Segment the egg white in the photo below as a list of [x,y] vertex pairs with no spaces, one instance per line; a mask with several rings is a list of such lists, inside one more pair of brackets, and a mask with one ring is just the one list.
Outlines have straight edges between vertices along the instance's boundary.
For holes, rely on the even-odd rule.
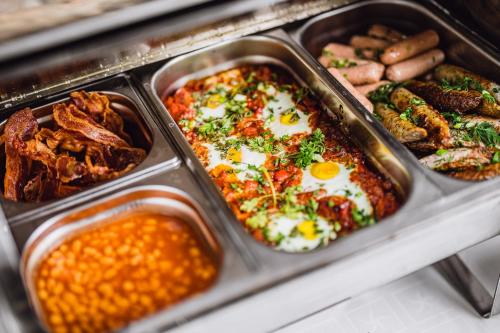
[[357,208],[367,214],[372,214],[373,209],[367,195],[359,185],[350,180],[350,175],[353,169],[348,169],[344,164],[336,162],[339,168],[339,171],[337,175],[330,179],[325,180],[317,178],[311,174],[311,169],[312,165],[303,170],[303,175],[301,185],[305,193],[321,189],[322,189],[326,192],[323,196],[328,196],[337,195],[346,197],[355,203]]
[[300,133],[311,133],[312,129],[309,125],[309,116],[300,110],[296,109],[299,119],[297,123],[290,125],[282,124],[280,120],[282,114],[291,108],[295,108],[295,104],[291,95],[287,92],[275,92],[277,90],[268,88],[267,90],[274,93],[272,96],[275,97],[267,103],[264,108],[262,114],[262,118],[266,121],[265,124],[278,139],[286,135],[292,136],[292,135]]
[[332,239],[336,238],[336,234],[333,230],[333,228],[326,220],[319,216],[315,222],[316,226],[316,234],[314,239],[306,239],[304,235],[297,231],[293,232],[298,226],[301,223],[309,219],[303,214],[298,214],[292,217],[281,214],[276,214],[269,216],[269,222],[267,226],[269,232],[267,235],[269,240],[274,240],[283,237],[276,249],[288,252],[301,252],[311,250],[316,248]]
[[209,171],[220,165],[224,165],[229,166],[235,170],[238,178],[242,181],[253,178],[256,174],[256,170],[250,170],[248,166],[252,165],[258,167],[262,166],[266,160],[266,154],[253,151],[249,149],[246,145],[242,145],[239,150],[241,153],[241,162],[235,162],[226,158],[222,158],[222,153],[218,150],[214,144],[208,143],[203,144],[208,150],[208,164],[206,168]]

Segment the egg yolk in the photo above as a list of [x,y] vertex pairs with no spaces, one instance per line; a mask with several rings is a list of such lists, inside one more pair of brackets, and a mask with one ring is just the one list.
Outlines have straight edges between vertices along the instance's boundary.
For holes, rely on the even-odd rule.
[[316,237],[316,233],[315,222],[311,220],[307,220],[298,224],[297,229],[304,237],[305,239],[310,240],[314,240]]
[[326,161],[328,162],[324,162],[314,163],[311,168],[311,175],[318,179],[322,180],[326,180],[330,179],[334,177],[338,174],[340,170],[338,164],[334,162],[330,161]]
[[280,120],[281,124],[291,126],[289,125],[294,125],[298,123],[299,119],[299,118],[296,113],[291,112],[291,113],[282,114],[280,117]]
[[230,147],[232,148],[229,148],[227,155],[228,160],[233,161],[231,162],[241,163],[242,159],[242,153],[235,148],[234,147]]
[[231,182],[237,182],[238,180],[237,176],[234,172],[234,169],[230,166],[223,164],[218,164],[214,169],[209,172],[211,176],[216,178],[220,177],[223,172],[226,172],[225,179],[226,181]]
[[218,94],[213,94],[215,95],[211,95],[207,100],[206,106],[209,108],[215,108],[220,105],[223,98]]

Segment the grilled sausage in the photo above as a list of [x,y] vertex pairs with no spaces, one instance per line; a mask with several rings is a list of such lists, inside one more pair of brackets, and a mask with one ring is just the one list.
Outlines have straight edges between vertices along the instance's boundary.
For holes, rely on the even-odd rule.
[[495,164],[490,164],[479,170],[476,168],[469,170],[449,173],[448,175],[459,179],[471,181],[481,181],[491,179],[500,176],[500,163],[493,163]]
[[466,77],[475,81],[469,84],[469,88],[477,90],[485,89],[495,100],[494,102],[484,98],[478,109],[478,112],[483,115],[495,118],[500,118],[500,106],[498,103],[500,96],[500,86],[496,83],[464,69],[460,67],[452,65],[442,65],[435,69],[434,75],[437,80],[441,80],[445,79],[451,83],[462,82]]
[[372,113],[373,111],[373,106],[371,102],[363,95],[359,93],[353,85],[348,81],[346,79],[339,71],[338,69],[334,68],[329,68],[328,70],[339,82],[341,84],[370,112]]
[[357,60],[361,59],[356,55],[356,52],[354,48],[350,46],[342,44],[336,43],[329,43],[323,48],[323,52],[322,55],[327,56],[332,56],[340,58],[359,59]]
[[437,49],[433,49],[420,55],[410,59],[392,65],[387,68],[386,73],[387,78],[394,81],[403,81],[414,78],[425,73],[444,61],[445,54],[441,50]]
[[405,60],[425,51],[436,47],[439,43],[439,35],[433,30],[427,30],[425,31],[398,42],[386,48],[380,58],[382,63],[390,65]]
[[446,171],[448,170],[465,168],[476,167],[490,162],[492,154],[489,150],[482,148],[476,148],[472,149],[466,148],[454,148],[456,149],[451,149],[430,155],[420,159],[420,162],[425,166],[431,169],[441,171]]
[[428,140],[424,140],[416,142],[410,142],[405,145],[410,149],[414,150],[419,152],[428,153],[434,152],[439,149],[462,148],[471,148],[486,147],[482,142],[478,142],[474,140],[470,140],[470,137],[467,131],[465,130],[450,129],[451,136],[451,140],[445,143]]
[[379,115],[384,126],[388,131],[396,137],[399,141],[403,143],[416,141],[421,140],[427,137],[427,132],[425,129],[418,127],[409,121],[401,119],[399,113],[390,108],[386,104],[380,103],[375,104],[375,113]]
[[363,85],[354,86],[360,93],[366,96],[372,91],[383,85],[390,83],[389,81],[385,80],[381,80],[381,81],[374,83]]
[[328,43],[323,49],[322,56],[331,57],[333,56],[337,58],[345,58],[354,60],[369,59],[376,59],[379,53],[375,50],[367,49],[362,49],[354,48],[350,46],[342,44],[334,43]]
[[446,144],[450,141],[451,135],[448,123],[444,117],[424,101],[408,90],[402,87],[399,87],[392,92],[390,97],[391,101],[397,108],[400,112],[404,112],[407,108],[411,108],[411,117],[414,121],[416,125],[425,128],[428,132],[433,141],[437,141]]
[[379,24],[373,24],[368,30],[367,34],[370,36],[377,38],[383,39],[393,43],[397,42],[401,40],[405,37],[403,34],[398,31],[383,25]]
[[391,44],[389,42],[385,40],[366,36],[354,35],[353,35],[350,40],[350,45],[356,48],[382,49],[384,49]]
[[357,66],[346,68],[340,68],[339,71],[351,84],[356,85],[360,85],[365,84],[374,83],[380,80],[383,75],[385,67],[382,64],[374,62],[369,62],[369,63]]
[[480,104],[482,99],[481,94],[476,91],[470,90],[471,91],[448,90],[443,89],[439,84],[432,82],[411,81],[404,86],[406,88],[423,99],[441,112],[456,112],[463,114],[471,111],[477,108]]
[[444,79],[452,83],[462,80],[466,77],[469,77],[477,82],[494,97],[497,102],[500,102],[500,85],[492,81],[486,79],[481,76],[471,72],[461,67],[447,64],[443,64],[436,68],[434,75],[437,80],[441,80]]
[[466,123],[468,123],[472,125],[476,125],[480,123],[484,122],[488,123],[492,125],[496,131],[496,132],[500,134],[500,119],[498,119],[487,117],[475,115],[467,115],[462,117],[462,121]]

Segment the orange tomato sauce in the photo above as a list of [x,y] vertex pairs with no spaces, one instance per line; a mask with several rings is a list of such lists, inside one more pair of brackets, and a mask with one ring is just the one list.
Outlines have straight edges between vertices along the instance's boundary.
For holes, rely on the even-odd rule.
[[112,331],[140,318],[168,307],[190,296],[204,291],[214,283],[218,272],[216,259],[205,252],[204,247],[192,228],[180,219],[159,214],[137,213],[126,216],[73,236],[65,241],[46,255],[37,268],[35,276],[35,290],[49,330],[56,333],[71,332],[90,332],[95,333]]

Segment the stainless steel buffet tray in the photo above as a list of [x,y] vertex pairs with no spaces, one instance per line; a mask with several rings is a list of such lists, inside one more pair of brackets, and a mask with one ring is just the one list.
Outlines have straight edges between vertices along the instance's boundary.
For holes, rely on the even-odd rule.
[[[361,292],[405,275],[500,233],[500,179],[474,184],[455,183],[426,169],[376,121],[345,91],[311,55],[298,45],[281,29],[262,35],[232,40],[176,58],[165,64],[151,64],[114,78],[79,88],[90,90],[112,90],[132,98],[153,135],[153,145],[148,158],[152,158],[150,165],[142,171],[96,187],[66,199],[52,202],[46,206],[13,212],[3,202],[0,217],[0,264],[0,282],[4,287],[3,291],[13,304],[5,325],[12,328],[9,332],[39,332],[20,285],[18,253],[34,230],[52,217],[75,206],[116,195],[129,186],[168,186],[187,193],[199,206],[206,218],[207,225],[219,242],[224,255],[219,277],[215,286],[205,293],[129,326],[124,332],[164,331],[170,328],[186,332],[236,331],[241,332],[272,331],[289,322]],[[242,229],[159,99],[169,88],[173,89],[182,77],[205,75],[242,63],[255,62],[270,62],[283,66],[296,75],[300,82],[308,86],[327,108],[342,118],[347,131],[356,133],[358,144],[363,147],[377,167],[399,184],[404,203],[396,213],[379,223],[332,242],[329,246],[309,253],[292,254],[275,251],[257,242]],[[60,99],[65,92],[37,102],[40,106]],[[389,7],[391,2],[403,7],[402,1],[383,1]],[[441,21],[439,17],[430,15],[428,21]],[[413,3],[406,8],[419,7],[419,12],[426,11]],[[463,40],[468,33],[457,30]],[[443,22],[443,27],[454,28]],[[329,15],[346,10],[342,8]]]
[[[364,34],[371,24],[378,23],[387,25],[409,35],[428,29],[434,29],[440,37],[439,48],[445,52],[446,56],[445,62],[461,66],[483,76],[497,81],[500,76],[500,59],[483,45],[474,44],[473,37],[466,34],[457,27],[453,27],[444,20],[422,5],[411,1],[369,0],[349,5],[341,9],[322,14],[310,20],[292,34],[294,39],[302,46],[316,59],[321,55],[322,48],[330,42],[349,43],[349,37],[355,34]],[[429,169],[423,171],[448,193],[469,187],[473,183],[455,179]],[[351,95],[346,89],[338,83],[337,88],[345,94]],[[382,126],[382,130],[390,136],[389,132]],[[417,161],[413,154],[410,158]]]
[[[90,91],[100,91],[106,94],[117,112],[121,114],[125,122],[125,127],[132,136],[135,144],[146,150],[148,154],[145,160],[130,172],[119,178],[90,186],[75,194],[59,200],[52,200],[39,203],[27,202],[15,202],[5,199],[0,194],[0,201],[4,213],[11,224],[26,221],[39,214],[45,215],[56,210],[63,209],[75,204],[80,200],[104,188],[111,187],[127,179],[132,179],[159,167],[166,165],[178,165],[179,160],[174,151],[167,142],[154,123],[151,117],[145,110],[145,106],[129,83],[126,75],[119,76],[96,83],[78,88]],[[51,111],[54,104],[64,102],[69,99],[69,92],[63,92],[54,96],[40,100],[35,103],[23,106],[32,108],[34,114],[40,124],[45,124],[51,122]],[[9,111],[10,115],[21,108],[17,108]],[[2,131],[5,121],[0,124],[0,131]],[[4,173],[4,164],[0,168]]]

